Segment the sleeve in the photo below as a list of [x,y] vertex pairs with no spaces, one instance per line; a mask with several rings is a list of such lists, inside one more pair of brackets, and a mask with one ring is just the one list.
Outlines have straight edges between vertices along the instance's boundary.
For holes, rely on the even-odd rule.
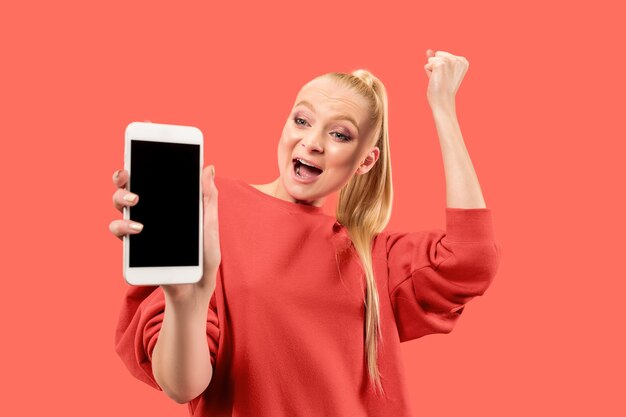
[[468,302],[473,298],[484,294],[494,278],[500,262],[501,244],[495,239],[491,209],[487,208],[464,209],[460,208],[446,208],[446,230],[433,230],[417,232],[389,232],[386,244],[388,268],[388,284],[389,294],[401,342],[412,340],[428,334],[451,332]]
[[[125,365],[133,376],[158,390],[163,391],[154,378],[151,361],[154,348],[158,339],[165,311],[165,300],[163,291],[160,286],[132,286],[128,289],[123,301],[115,333],[115,350]],[[214,293],[210,302],[207,314],[206,333],[210,356],[211,365],[215,367],[219,336],[219,326]]]

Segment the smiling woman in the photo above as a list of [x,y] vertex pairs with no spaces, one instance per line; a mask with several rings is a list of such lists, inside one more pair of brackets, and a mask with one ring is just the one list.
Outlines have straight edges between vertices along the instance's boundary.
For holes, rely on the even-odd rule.
[[[213,202],[204,228],[213,240],[205,244],[205,251],[222,251],[210,303],[195,298],[171,301],[161,287],[130,287],[126,296],[116,331],[116,350],[133,375],[156,389],[163,390],[178,402],[188,402],[190,416],[328,416],[412,417],[400,344],[432,333],[450,333],[469,300],[484,293],[495,273],[500,251],[494,237],[490,209],[446,208],[446,229],[405,233],[385,231],[390,217],[393,197],[388,130],[387,97],[383,83],[366,69],[350,73],[332,72],[318,76],[302,87],[284,124],[277,151],[279,176],[271,183],[256,185],[217,176],[205,189]],[[340,193],[334,217],[323,213],[324,198],[336,190]],[[219,189],[219,229],[216,204]]]
[[359,82],[364,91],[359,91],[357,86],[343,84],[339,73],[328,73],[313,79],[302,88],[296,98],[295,104],[285,124],[278,146],[278,159],[281,170],[279,178],[269,184],[262,185],[261,188],[272,190],[272,196],[290,201],[319,206],[324,204],[326,196],[344,187],[353,176],[366,174],[374,165],[380,153],[380,143],[374,135],[383,133],[381,129],[375,130],[377,119],[383,119],[380,114],[376,117],[371,114],[372,109],[379,108],[379,114],[383,108],[381,100],[387,100],[381,83],[378,89],[384,96],[376,99],[367,83],[355,76],[351,77]]
[[[351,238],[365,273],[367,288],[364,304],[366,308],[365,328],[366,332],[365,341],[368,371],[372,383],[379,391],[383,392],[377,362],[378,343],[381,337],[378,293],[372,265],[372,239],[382,231],[389,221],[393,197],[387,126],[387,95],[383,83],[367,70],[357,70],[350,74],[334,72],[321,75],[303,86],[296,98],[296,103],[284,127],[278,148],[278,161],[281,168],[280,177],[273,182],[261,187],[271,190],[273,196],[289,201],[318,206],[322,206],[327,195],[341,189],[336,216],[339,222],[344,225]],[[377,163],[382,153],[382,162]],[[373,168],[374,173],[366,175]]]

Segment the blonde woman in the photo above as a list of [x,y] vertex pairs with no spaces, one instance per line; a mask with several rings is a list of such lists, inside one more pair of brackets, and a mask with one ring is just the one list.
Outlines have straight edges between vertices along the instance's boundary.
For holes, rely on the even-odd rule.
[[[425,70],[429,80],[427,96],[435,120],[443,154],[447,191],[446,230],[395,232],[385,230],[392,211],[392,184],[386,91],[381,81],[363,68],[349,73],[332,72],[316,77],[302,87],[289,114],[278,145],[279,177],[267,184],[251,185],[241,180],[215,176],[213,165],[203,170],[204,237],[205,274],[199,284],[130,287],[123,302],[115,336],[115,349],[134,377],[164,392],[179,404],[187,403],[191,416],[411,416],[399,343],[434,333],[449,333],[469,300],[484,293],[497,272],[501,248],[495,238],[490,209],[486,207],[455,116],[455,94],[468,67],[467,59],[445,52],[428,50]],[[128,172],[121,170],[113,177],[117,188],[113,200],[117,209],[138,204],[140,195],[127,197]],[[117,237],[141,231],[132,228],[133,221],[114,220],[109,228]],[[335,217],[323,213],[325,197],[340,190]]]

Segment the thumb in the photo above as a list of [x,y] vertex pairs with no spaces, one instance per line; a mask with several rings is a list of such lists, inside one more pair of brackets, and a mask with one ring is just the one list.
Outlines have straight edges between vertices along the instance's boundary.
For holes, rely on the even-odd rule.
[[214,176],[215,170],[214,165],[210,165],[204,168],[202,176],[202,187],[203,201],[205,205],[213,203],[217,197],[217,190],[215,186],[214,180]]

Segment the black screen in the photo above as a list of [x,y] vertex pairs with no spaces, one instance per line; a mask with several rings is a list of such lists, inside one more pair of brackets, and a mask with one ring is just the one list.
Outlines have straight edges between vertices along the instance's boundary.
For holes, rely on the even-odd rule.
[[129,234],[129,267],[154,267],[199,266],[199,206],[201,202],[200,181],[200,145],[130,140],[130,191],[138,195],[139,199],[136,205],[129,208],[130,219],[144,225],[142,231],[136,234]]

